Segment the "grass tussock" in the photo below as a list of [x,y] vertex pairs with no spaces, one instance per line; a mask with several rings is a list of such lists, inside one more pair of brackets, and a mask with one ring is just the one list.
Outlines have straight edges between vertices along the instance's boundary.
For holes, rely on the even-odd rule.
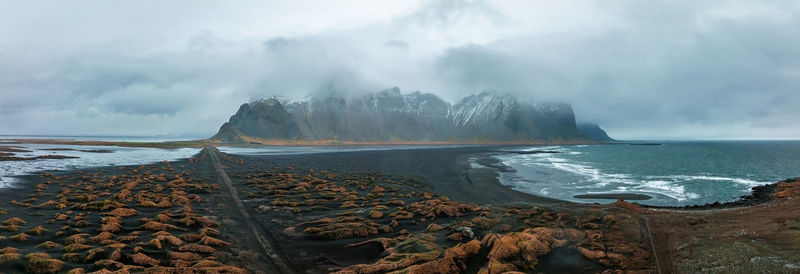
[[21,257],[21,255],[17,253],[9,253],[7,254],[0,254],[0,265],[19,260]]
[[159,231],[161,232],[154,233],[153,236],[154,238],[159,240],[159,241],[168,243],[173,246],[180,246],[184,244],[184,241],[177,237],[176,237],[165,231]]
[[47,241],[35,247],[45,249],[51,249],[56,248],[62,246],[59,244],[51,241]]
[[17,217],[12,217],[2,222],[3,225],[11,226],[9,225],[21,226],[27,223],[27,222]]
[[193,265],[194,268],[198,268],[217,267],[224,265],[220,263],[215,261],[209,260],[203,260]]
[[82,254],[80,253],[75,252],[72,252],[68,253],[64,253],[61,258],[64,260],[69,262],[78,263],[82,262]]
[[138,265],[151,266],[158,266],[160,262],[159,260],[150,257],[144,254],[140,253],[135,253],[137,254],[130,255],[131,260],[136,264]]
[[33,235],[41,235],[45,232],[47,232],[49,231],[41,226],[37,226],[33,228],[27,231],[29,232],[26,233]]
[[118,260],[122,258],[122,254],[121,249],[115,249],[108,257],[108,259],[113,260]]
[[27,273],[55,273],[60,271],[63,266],[63,262],[59,260],[51,258],[48,254],[44,253],[32,253],[25,256],[25,269]]
[[122,243],[113,243],[105,246],[106,248],[115,249],[122,249],[127,247],[129,245]]
[[0,226],[0,230],[8,231],[10,232],[14,232],[19,231],[21,227],[18,225],[2,225],[4,226]]
[[152,247],[156,249],[163,249],[163,247],[161,243],[162,242],[157,239],[151,239],[147,244],[147,245]]
[[167,224],[155,221],[149,221],[142,226],[142,229],[153,231],[157,231],[178,230],[185,230],[181,228],[174,225]]
[[76,244],[71,244],[64,247],[63,250],[65,252],[77,252],[92,248],[91,246],[84,244],[80,244],[74,243]]
[[87,242],[86,237],[90,235],[86,233],[81,233],[79,234],[71,235],[65,239],[64,243],[68,245],[73,244],[84,244]]
[[168,256],[173,260],[192,261],[197,261],[202,260],[203,256],[197,253],[189,252],[170,252],[172,251],[168,252]]
[[101,232],[101,233],[97,235],[90,238],[88,239],[92,242],[97,242],[97,243],[113,239],[115,237],[114,234],[113,234],[109,232]]
[[221,247],[230,245],[230,243],[225,241],[224,241],[208,236],[201,238],[200,243],[201,243],[205,245],[217,247]]
[[112,222],[114,223],[108,223],[101,225],[99,231],[105,232],[109,232],[114,233],[118,232],[121,230],[122,226],[120,223]]
[[186,244],[188,245],[181,246],[178,251],[187,252],[205,253],[209,254],[213,253],[217,250],[213,248],[213,247],[205,245],[195,244]]
[[31,236],[25,233],[21,233],[11,237],[11,239],[17,242],[24,242],[28,240]]
[[19,253],[19,249],[12,247],[6,247],[2,249],[0,249],[0,254],[6,254],[15,253]]
[[125,218],[137,215],[138,211],[134,209],[126,208],[117,208],[105,214],[121,218]]
[[86,273],[85,269],[81,268],[75,268],[68,271],[67,274],[84,274]]
[[[108,259],[103,259],[105,260],[101,260],[94,262],[94,265],[99,267],[115,269],[120,269],[124,267],[125,266],[124,264],[117,261]],[[102,270],[101,273],[103,273]]]

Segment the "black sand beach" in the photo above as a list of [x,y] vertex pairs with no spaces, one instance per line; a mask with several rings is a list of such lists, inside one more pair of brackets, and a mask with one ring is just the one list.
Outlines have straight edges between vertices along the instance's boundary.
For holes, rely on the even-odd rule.
[[[673,244],[668,236],[686,227],[674,220],[700,220],[700,227],[705,219],[688,215],[693,213],[654,211],[621,201],[605,205],[566,202],[517,192],[498,183],[497,172],[506,168],[489,157],[503,146],[467,146],[455,147],[261,156],[227,155],[209,146],[192,159],[138,166],[96,168],[25,176],[17,187],[0,190],[2,197],[11,203],[0,205],[0,218],[6,223],[0,233],[1,255],[0,272],[31,272],[38,261],[43,273],[74,270],[78,273],[104,270],[161,273],[181,272],[256,273],[382,273],[399,270],[415,273],[501,273],[505,271],[556,273],[566,269],[578,272],[628,271],[645,273],[672,269],[671,255]],[[487,168],[471,168],[470,159]],[[664,224],[658,228],[649,227],[650,221]],[[776,186],[759,197],[781,190]],[[25,221],[15,226],[16,217]],[[19,234],[30,232],[21,240]]]

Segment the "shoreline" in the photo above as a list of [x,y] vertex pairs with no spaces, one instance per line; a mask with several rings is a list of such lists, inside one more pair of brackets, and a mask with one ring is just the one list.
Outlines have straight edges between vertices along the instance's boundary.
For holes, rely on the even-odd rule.
[[482,146],[509,145],[530,145],[534,146],[555,145],[582,145],[605,144],[605,143],[581,140],[573,141],[555,141],[551,142],[537,141],[351,141],[329,140],[303,141],[305,140],[284,140],[260,139],[256,138],[250,142],[234,143],[226,143],[211,139],[202,139],[182,141],[145,142],[123,141],[76,140],[68,139],[5,139],[0,144],[44,144],[67,145],[117,146],[126,147],[179,148],[184,147],[201,148],[209,144],[213,146],[249,147],[272,146],[378,146],[435,145],[459,145]]
[[789,178],[776,182],[764,185],[751,187],[751,193],[749,194],[740,196],[735,201],[709,203],[697,205],[675,206],[661,206],[637,204],[645,208],[677,210],[682,211],[694,211],[720,209],[729,209],[751,207],[767,203],[774,200],[773,195],[778,191],[778,185],[782,183],[800,180],[800,176],[796,178]]
[[[354,143],[330,143],[326,145],[307,143],[293,143],[289,142],[277,145],[263,145],[267,146],[306,146],[310,147],[349,146],[401,146],[452,145],[452,147],[438,147],[408,148],[414,150],[476,148],[484,152],[470,155],[459,160],[466,163],[467,167],[461,167],[465,178],[469,182],[471,176],[481,177],[476,180],[481,181],[492,175],[473,171],[475,167],[470,167],[470,159],[474,159],[476,163],[494,171],[494,182],[486,186],[494,186],[503,188],[516,193],[513,197],[521,197],[541,202],[587,205],[595,204],[597,202],[584,202],[565,200],[528,193],[516,190],[501,183],[499,178],[501,172],[516,172],[513,168],[504,164],[492,156],[499,153],[529,154],[550,153],[558,153],[553,151],[498,151],[498,148],[528,146],[575,145],[586,145],[586,143],[518,143],[510,142],[488,143],[426,142],[399,142],[377,143],[358,142]],[[658,209],[693,210],[728,208],[757,205],[770,201],[769,195],[775,191],[775,185],[781,182],[792,180],[797,178],[787,178],[783,180],[765,185],[752,187],[750,194],[741,196],[732,201],[678,206],[664,206],[641,204],[634,202],[638,200],[648,200],[654,197],[640,193],[609,193],[575,194],[575,199],[588,199],[629,200],[642,207]],[[202,148],[204,144],[215,147],[223,144],[207,140],[151,142],[142,142],[84,141],[57,139],[8,139],[10,144],[59,144],[68,145],[140,147],[170,149],[186,147],[193,148]],[[340,151],[336,152],[312,152],[307,154],[342,153],[359,153],[368,151]],[[114,165],[61,170],[58,171],[75,171],[85,169],[116,167]],[[604,143],[595,143],[592,145],[608,145],[635,144],[630,142],[608,142]],[[225,144],[234,147],[261,147],[247,144],[243,145]],[[6,176],[7,177],[21,177],[35,175],[33,174]],[[38,158],[26,158],[21,160],[37,160]],[[406,149],[394,149],[390,151],[401,151]],[[51,156],[39,156],[43,159]],[[76,158],[57,155],[66,158]],[[57,148],[48,150],[62,150]]]

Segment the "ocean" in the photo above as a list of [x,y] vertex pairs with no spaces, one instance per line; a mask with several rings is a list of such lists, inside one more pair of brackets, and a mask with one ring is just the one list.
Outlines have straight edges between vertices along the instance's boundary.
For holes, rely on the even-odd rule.
[[517,149],[529,154],[503,153],[493,156],[515,171],[501,173],[500,182],[521,192],[571,201],[608,203],[614,200],[580,199],[573,197],[580,194],[611,193],[636,193],[648,195],[653,199],[636,201],[641,204],[671,206],[695,205],[736,200],[740,196],[749,194],[752,187],[772,183],[789,178],[800,177],[800,141],[670,141],[652,145],[631,145],[627,144],[532,147]]
[[[43,172],[105,166],[149,164],[166,160],[173,160],[189,158],[199,152],[199,148],[187,148],[171,149],[107,146],[88,146],[41,144],[23,144],[9,143],[0,138],[0,146],[11,147],[25,151],[12,153],[13,156],[26,158],[47,155],[58,155],[76,157],[67,159],[43,159],[23,161],[0,161],[0,188],[11,187],[17,180],[15,176],[27,175],[39,172]],[[155,138],[148,138],[147,141],[155,140]],[[74,138],[60,138],[56,139],[76,139]],[[129,141],[135,138],[124,138]]]

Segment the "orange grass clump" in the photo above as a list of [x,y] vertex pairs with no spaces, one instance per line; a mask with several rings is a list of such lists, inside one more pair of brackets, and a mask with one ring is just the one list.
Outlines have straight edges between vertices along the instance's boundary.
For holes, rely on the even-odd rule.
[[49,231],[41,226],[36,226],[35,228],[28,230],[28,233],[34,235],[42,235],[43,233]]
[[55,221],[61,221],[65,220],[69,218],[69,215],[64,214],[60,213],[55,213],[53,219]]
[[21,255],[17,253],[9,253],[7,254],[0,254],[0,265],[6,264],[6,263],[19,260],[21,257]]
[[178,251],[187,252],[191,252],[206,253],[211,254],[209,253],[214,253],[216,250],[212,247],[206,245],[194,244],[186,244],[188,245],[181,246]]
[[202,259],[203,257],[199,254],[191,252],[173,252],[171,251],[167,253],[169,257],[174,260],[191,261],[197,261]]
[[138,239],[138,234],[134,234],[130,235],[120,236],[119,239],[120,242],[132,242]]
[[375,219],[379,219],[383,217],[384,216],[383,212],[375,210],[376,211],[372,211],[369,213],[369,217]]
[[210,260],[203,260],[197,263],[192,266],[194,268],[200,268],[213,267],[217,267],[222,266],[222,264],[218,262]]
[[115,235],[109,232],[101,232],[101,233],[88,239],[92,242],[97,242],[97,243],[113,239]]
[[157,239],[152,239],[146,244],[153,247],[157,249],[161,249],[163,248],[161,242]]
[[2,224],[7,225],[13,225],[20,226],[26,224],[26,221],[23,220],[17,217],[12,217],[2,222]]
[[168,215],[161,213],[163,214],[159,214],[154,217],[155,220],[160,222],[165,223],[169,222],[171,219],[171,217],[167,216]]
[[230,244],[230,243],[208,236],[204,237],[200,240],[200,243],[210,246],[214,246],[218,247],[231,245]]
[[105,250],[102,248],[96,248],[89,250],[89,251],[86,257],[85,258],[86,261],[90,261],[94,259],[97,255],[103,253]]
[[62,246],[59,244],[51,241],[47,241],[37,246],[37,248],[46,249],[51,249],[56,248]]
[[32,253],[25,256],[25,268],[26,272],[31,273],[54,273],[58,272],[62,269],[63,265],[62,261],[56,259],[52,259],[48,254],[44,253]]
[[114,260],[104,259],[105,260],[101,260],[94,262],[95,267],[96,266],[103,267],[109,267],[115,269],[119,269],[125,266],[121,263]]
[[18,253],[19,253],[19,249],[12,247],[6,247],[2,249],[0,249],[0,254]]
[[11,237],[9,237],[13,240],[18,242],[22,242],[27,241],[30,237],[29,235],[24,233],[21,233]]
[[75,268],[68,271],[67,274],[84,274],[86,273],[85,269],[81,268]]
[[209,273],[221,273],[240,274],[244,274],[248,273],[246,270],[236,267],[224,265],[223,266],[215,267],[209,267],[197,268],[198,270]]
[[85,244],[81,244],[76,243],[65,246],[63,249],[64,252],[76,252],[92,248],[91,246]]
[[158,266],[160,262],[160,261],[141,253],[137,253],[133,255],[130,255],[131,260],[135,263],[139,265],[154,266]]
[[122,257],[121,249],[117,248],[119,249],[115,249],[109,256],[108,259],[111,260],[116,260],[114,261],[121,259]]
[[176,226],[155,221],[150,221],[148,222],[141,227],[146,230],[156,231],[177,230],[185,230],[181,228]]
[[0,226],[0,229],[11,232],[15,232],[20,230],[18,229],[22,228],[18,225],[12,225],[14,224],[10,225]]
[[213,228],[206,227],[201,230],[201,234],[204,235],[217,236],[221,233],[219,231]]
[[130,217],[138,214],[138,211],[134,209],[126,208],[116,208],[110,212],[106,213],[105,214],[117,217],[124,218]]
[[165,231],[161,231],[153,234],[154,237],[160,241],[164,242],[165,241],[171,245],[174,246],[179,246],[183,245],[184,242],[179,238],[172,235]]
[[86,243],[86,241],[85,237],[89,236],[89,234],[85,233],[81,233],[79,234],[71,235],[65,239],[64,243],[68,245],[71,244],[82,244]]
[[154,206],[154,207],[159,208],[168,208],[173,207],[173,204],[168,200],[170,199],[162,199],[159,203]]
[[188,234],[184,234],[180,235],[180,238],[188,242],[196,242],[200,240],[205,236],[201,234],[194,234],[190,233]]

